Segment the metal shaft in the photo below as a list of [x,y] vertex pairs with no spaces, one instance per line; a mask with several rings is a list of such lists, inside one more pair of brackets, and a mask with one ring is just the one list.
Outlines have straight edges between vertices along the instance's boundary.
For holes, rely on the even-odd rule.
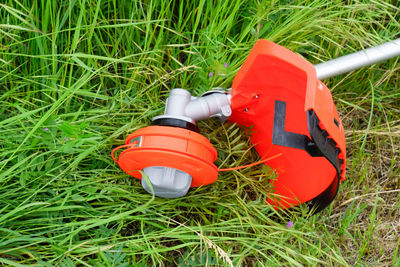
[[400,38],[393,41],[387,42],[381,45],[357,52],[344,56],[322,63],[314,65],[316,69],[317,73],[317,77],[321,80],[341,74],[345,73],[370,65],[395,57],[400,55]]

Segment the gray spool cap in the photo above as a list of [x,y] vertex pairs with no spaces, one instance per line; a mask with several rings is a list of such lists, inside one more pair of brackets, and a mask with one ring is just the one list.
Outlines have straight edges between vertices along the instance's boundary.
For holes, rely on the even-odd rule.
[[[153,166],[142,169],[148,177],[152,185],[155,195],[160,197],[169,198],[176,198],[181,197],[186,195],[190,187],[192,181],[192,177],[188,173],[172,168],[160,166]],[[143,177],[141,180],[142,187],[151,194],[152,192],[149,186],[146,181]]]

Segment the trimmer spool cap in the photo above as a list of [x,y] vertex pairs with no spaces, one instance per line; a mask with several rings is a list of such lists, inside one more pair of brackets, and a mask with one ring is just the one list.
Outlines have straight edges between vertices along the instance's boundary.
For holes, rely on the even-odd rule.
[[[218,174],[218,169],[213,163],[217,157],[217,151],[211,144],[207,138],[193,131],[177,127],[163,126],[149,126],[138,130],[128,136],[125,143],[127,148],[120,153],[117,163],[128,174],[136,178],[141,179],[143,175],[138,171],[148,167],[159,166],[172,168],[188,173],[192,178],[191,187],[196,187],[213,183],[217,180]],[[132,147],[127,145],[132,144]]]

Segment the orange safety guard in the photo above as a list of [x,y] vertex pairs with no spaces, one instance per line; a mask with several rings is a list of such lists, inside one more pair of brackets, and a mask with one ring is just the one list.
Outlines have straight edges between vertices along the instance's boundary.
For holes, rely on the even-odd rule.
[[163,166],[178,169],[187,173],[192,176],[192,182],[191,187],[196,187],[209,184],[215,182],[218,176],[218,172],[217,168],[213,163],[217,157],[217,151],[211,144],[207,138],[195,132],[181,128],[165,126],[150,126],[137,130],[126,138],[126,146],[133,143],[133,147],[129,147],[119,154],[119,158],[117,162],[121,168],[128,174],[141,180],[141,173],[137,170],[142,170],[147,167],[156,166]]
[[[299,56],[287,49],[267,40],[259,40],[254,47],[234,79],[231,94],[232,115],[229,120],[250,128],[251,140],[261,158],[281,153],[281,156],[269,161],[268,165],[277,171],[278,177],[273,181],[276,193],[282,197],[279,201],[275,199],[268,201],[283,207],[288,207],[314,199],[337,180],[337,172],[334,166],[324,157],[312,157],[305,150],[290,146],[290,141],[287,146],[278,145],[276,141],[285,142],[285,136],[305,136],[310,138],[307,120],[307,110],[313,110],[320,121],[320,127],[328,132],[330,138],[334,140],[340,150],[339,158],[343,159],[341,179],[344,179],[345,157],[346,150],[343,127],[333,102],[330,92],[324,84],[317,79],[314,66]],[[281,124],[282,135],[273,136],[274,127],[278,128]],[[280,117],[275,114],[280,109]],[[335,118],[338,126],[334,122]]]

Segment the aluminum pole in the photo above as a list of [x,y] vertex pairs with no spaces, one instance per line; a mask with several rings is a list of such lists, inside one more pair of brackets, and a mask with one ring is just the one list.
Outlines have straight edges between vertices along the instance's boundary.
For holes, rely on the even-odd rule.
[[326,62],[314,65],[316,69],[317,73],[317,77],[321,80],[341,74],[348,72],[370,65],[395,57],[400,55],[400,38],[393,41],[387,42],[383,44],[344,56],[334,59],[330,60]]

